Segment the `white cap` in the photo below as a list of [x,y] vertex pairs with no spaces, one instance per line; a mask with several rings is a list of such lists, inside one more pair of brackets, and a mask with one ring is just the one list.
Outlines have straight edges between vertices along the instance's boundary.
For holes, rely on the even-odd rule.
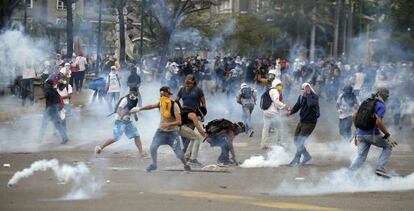
[[65,63],[64,67],[65,66],[70,66],[70,63]]
[[242,83],[240,87],[241,89],[246,88],[249,86],[245,83]]
[[116,70],[116,66],[111,66],[111,70]]

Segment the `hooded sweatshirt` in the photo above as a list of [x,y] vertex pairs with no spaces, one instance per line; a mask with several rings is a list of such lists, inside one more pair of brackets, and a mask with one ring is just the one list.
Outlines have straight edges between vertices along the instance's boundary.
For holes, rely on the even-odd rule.
[[301,85],[303,90],[308,85],[311,89],[311,94],[307,94],[306,95],[305,90],[303,94],[299,96],[297,101],[295,105],[294,105],[292,109],[291,114],[293,114],[299,111],[300,109],[300,122],[303,123],[316,123],[320,115],[319,108],[319,102],[318,97],[315,93],[312,87],[309,83],[305,83]]
[[276,89],[277,84],[281,84],[281,81],[277,78],[272,81],[272,85],[270,90],[269,91],[270,98],[272,99],[272,103],[270,107],[268,109],[264,110],[264,116],[267,117],[272,117],[278,114],[280,110],[284,108],[285,106],[285,105],[282,101],[281,93]]

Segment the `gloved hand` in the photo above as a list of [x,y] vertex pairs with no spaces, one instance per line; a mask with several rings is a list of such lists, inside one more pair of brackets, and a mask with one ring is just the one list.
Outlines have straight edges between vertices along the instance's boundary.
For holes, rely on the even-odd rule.
[[392,147],[396,147],[398,144],[396,140],[390,136],[387,138],[386,139],[388,142]]

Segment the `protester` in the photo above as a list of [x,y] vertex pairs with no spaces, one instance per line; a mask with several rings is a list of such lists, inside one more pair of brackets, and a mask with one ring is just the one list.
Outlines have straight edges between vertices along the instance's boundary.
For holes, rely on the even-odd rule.
[[128,95],[124,96],[120,101],[114,112],[115,116],[115,121],[113,129],[113,137],[107,140],[103,144],[95,146],[95,154],[100,154],[104,148],[120,140],[124,132],[128,139],[134,139],[137,148],[139,152],[141,157],[145,157],[147,156],[143,149],[141,140],[141,136],[139,131],[136,126],[131,119],[132,115],[136,121],[138,121],[138,117],[136,113],[132,114],[130,112],[133,108],[137,106],[138,101],[137,96],[137,88],[131,88]]
[[[294,114],[300,110],[300,121],[297,126],[294,133],[294,141],[296,148],[296,152],[293,159],[289,164],[289,166],[294,166],[303,165],[310,161],[312,157],[307,150],[305,146],[305,141],[311,134],[316,126],[318,117],[320,116],[319,105],[319,101],[318,97],[309,83],[302,83],[302,95],[299,96],[296,103],[288,114],[289,116]],[[303,155],[303,161],[300,160]]]
[[52,80],[47,80],[45,84],[44,95],[46,107],[43,116],[40,132],[38,139],[38,142],[41,142],[43,138],[45,132],[49,121],[51,121],[52,122],[59,133],[62,139],[61,144],[66,144],[68,141],[68,135],[67,137],[66,129],[63,125],[61,119],[60,113],[63,107],[61,99],[59,94],[55,88]]
[[[185,107],[189,107],[197,111],[199,107],[202,106],[206,107],[206,101],[203,90],[197,86],[197,83],[193,75],[190,74],[185,77],[185,86],[180,88],[180,89],[175,100],[176,102],[180,102],[181,99],[183,101],[182,106]],[[184,138],[183,143],[183,150],[186,151],[190,141]]]
[[160,110],[160,115],[161,117],[159,126],[154,136],[152,143],[150,147],[150,151],[152,160],[152,164],[147,167],[147,173],[157,169],[157,152],[158,148],[162,145],[168,145],[172,148],[176,155],[178,159],[182,162],[184,166],[184,170],[189,171],[192,169],[187,163],[184,157],[184,154],[182,150],[178,133],[178,128],[182,123],[180,109],[177,103],[175,103],[173,99],[171,99],[172,94],[169,87],[160,87],[160,101],[156,103],[144,106],[145,107],[133,109],[131,112],[137,112],[145,110],[158,109]]
[[[242,122],[234,123],[226,119],[216,119],[208,123],[206,127],[206,131],[208,135],[207,140],[211,147],[215,147],[217,146],[221,148],[221,152],[218,158],[217,163],[219,165],[228,165],[233,164],[238,165],[239,163],[236,158],[236,154],[234,148],[233,142],[235,137],[246,130],[244,125]],[[231,158],[230,156],[231,153]]]
[[84,78],[88,63],[86,57],[85,58],[82,52],[76,57],[76,62],[74,62],[78,65],[79,69],[79,70],[74,78],[74,83],[76,87],[76,92],[79,94],[82,90]]
[[107,77],[106,82],[106,87],[107,101],[110,112],[111,110],[112,112],[113,108],[114,103],[118,102],[120,96],[121,88],[121,84],[119,76],[115,66],[113,66],[112,65],[111,70]]
[[22,78],[21,83],[22,93],[22,105],[25,106],[27,97],[29,97],[31,106],[34,102],[34,86],[33,84],[35,76],[36,78],[36,73],[33,65],[28,62],[25,62],[25,64],[22,68]]
[[[195,164],[202,165],[197,159],[201,141],[206,138],[206,134],[200,122],[200,121],[204,121],[204,117],[207,113],[207,109],[203,106],[201,106],[196,110],[189,107],[183,107],[181,110],[181,118],[182,122],[179,128],[179,134],[184,142],[190,142],[185,152],[184,150],[186,160],[191,164]],[[199,134],[194,131],[195,127],[199,133]]]
[[257,97],[257,91],[254,89],[250,87],[245,83],[241,83],[240,89],[236,97],[236,102],[242,106],[242,110],[243,112],[242,117],[244,124],[246,128],[246,132],[249,137],[252,137],[254,133],[253,127],[251,119],[251,116],[255,106]]
[[355,171],[365,162],[371,145],[379,147],[383,149],[378,161],[376,168],[375,173],[380,176],[388,177],[385,167],[388,162],[391,155],[392,149],[397,143],[391,136],[384,124],[383,120],[386,110],[385,102],[389,99],[389,91],[385,88],[378,88],[377,92],[372,96],[363,102],[355,115],[354,119],[355,125],[357,129],[356,134],[356,141],[358,149],[357,155],[349,167],[349,171]]
[[343,88],[343,93],[339,95],[339,96],[337,100],[336,106],[339,117],[339,132],[343,140],[349,142],[351,141],[352,131],[351,129],[352,125],[352,116],[353,112],[355,112],[358,107],[360,103],[357,97],[353,92],[353,90],[352,86],[348,85]]
[[62,114],[61,118],[62,124],[66,129],[66,118],[71,112],[71,108],[70,101],[72,93],[72,86],[69,84],[64,80],[60,80],[57,86],[57,91],[59,94],[62,100],[64,105],[62,110],[61,112]]
[[274,133],[276,133],[276,142],[281,145],[281,136],[282,128],[281,118],[279,114],[280,110],[284,109],[289,110],[289,106],[283,103],[283,97],[282,93],[283,89],[283,85],[279,79],[274,79],[272,82],[271,88],[265,91],[261,98],[261,107],[263,111],[263,118],[264,122],[262,132],[262,136],[260,145],[262,149],[266,150],[270,148],[268,144],[268,139],[270,138],[269,131],[272,124],[275,125],[274,129]]
[[130,72],[130,74],[127,79],[127,86],[130,88],[128,89],[135,88],[137,89],[138,105],[140,107],[142,107],[142,101],[141,94],[139,90],[139,89],[141,85],[141,78],[138,74],[137,72],[138,70],[134,68],[132,68]]

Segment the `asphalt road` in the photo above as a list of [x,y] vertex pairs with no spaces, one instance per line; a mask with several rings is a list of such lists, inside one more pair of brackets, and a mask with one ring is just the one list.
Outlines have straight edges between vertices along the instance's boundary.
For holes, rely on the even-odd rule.
[[[103,118],[100,114],[105,112],[87,107],[78,108],[68,125],[71,139],[67,146],[60,146],[58,137],[54,136],[52,128],[44,143],[39,144],[33,142],[32,138],[36,133],[39,121],[41,108],[28,111],[23,115],[0,122],[0,210],[173,210],[265,210],[282,209],[305,210],[414,210],[414,176],[410,175],[414,170],[413,139],[414,135],[412,129],[392,130],[400,144],[393,152],[388,168],[390,172],[402,176],[387,180],[374,176],[370,167],[374,168],[380,150],[372,149],[362,176],[347,180],[336,174],[348,166],[355,152],[355,148],[339,140],[336,119],[325,117],[334,110],[322,101],[326,108],[314,133],[308,142],[308,148],[314,159],[307,165],[293,168],[285,166],[290,158],[275,150],[271,155],[259,149],[261,120],[260,111],[255,111],[255,125],[256,133],[252,139],[243,134],[237,137],[236,151],[240,161],[248,160],[253,155],[268,157],[275,167],[245,168],[233,167],[230,173],[166,171],[167,168],[181,169],[179,162],[168,147],[161,147],[159,151],[159,169],[151,173],[144,172],[151,160],[147,158],[140,159],[133,143],[124,139],[104,151],[98,158],[93,155],[93,146],[103,141],[104,138],[110,136],[112,120]],[[76,165],[83,161],[90,171],[82,181],[70,181],[65,183],[55,177],[52,171],[36,172],[31,176],[22,179],[11,188],[5,187],[15,172],[28,167],[34,162],[43,159],[57,159],[62,164]],[[141,130],[145,149],[149,146],[158,118],[155,112],[142,116],[138,126]],[[214,164],[220,151],[203,143],[199,159],[204,164]],[[286,122],[283,142],[286,147],[287,156],[292,156],[292,147],[291,133],[295,126],[297,118],[291,118]],[[68,193],[74,190],[87,190],[79,200],[67,199]],[[210,109],[212,116],[228,115],[237,116],[239,112],[219,114]],[[86,97],[78,99],[82,103]],[[16,103],[14,110],[19,110]],[[214,100],[209,100],[210,106]],[[76,112],[82,115],[76,117]]]

